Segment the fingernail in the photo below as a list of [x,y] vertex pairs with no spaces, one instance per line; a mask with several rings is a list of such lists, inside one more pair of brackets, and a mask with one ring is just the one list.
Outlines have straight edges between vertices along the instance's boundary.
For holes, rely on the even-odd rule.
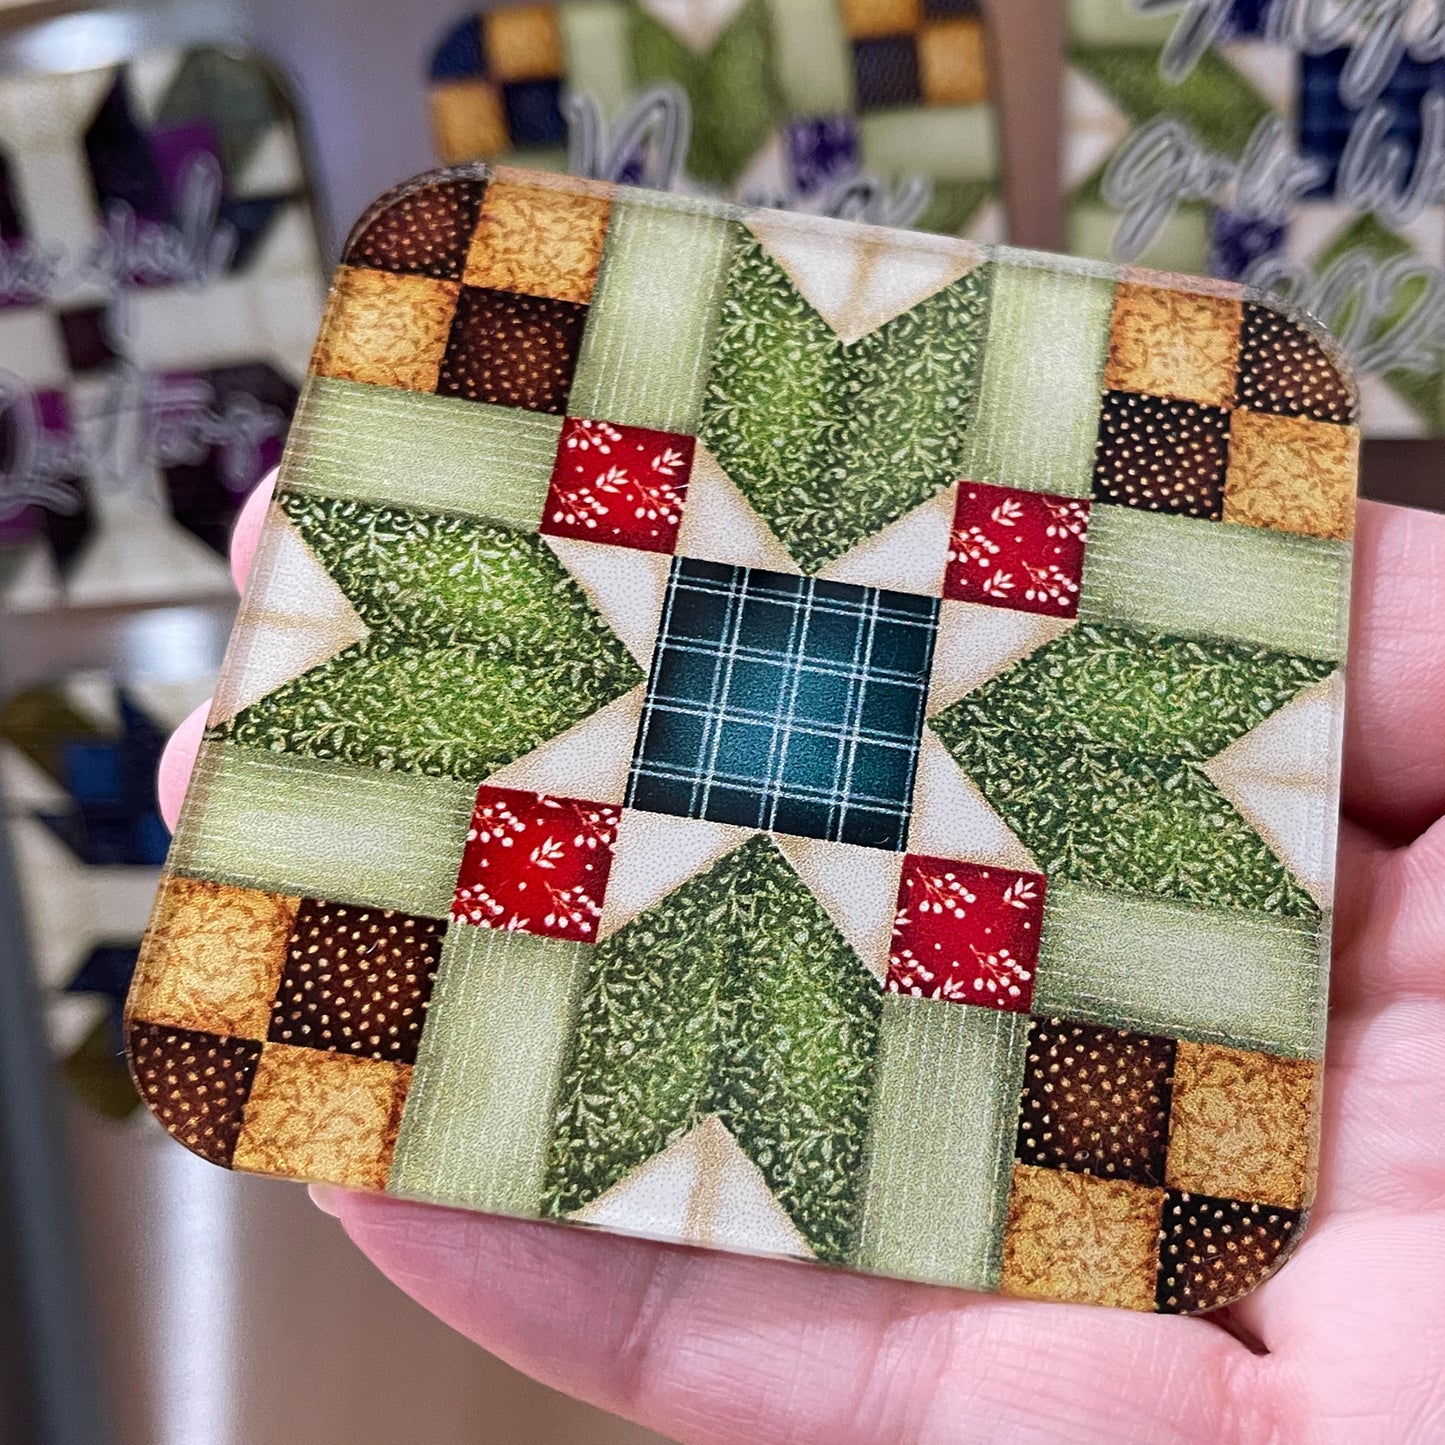
[[334,1185],[323,1183],[310,1183],[307,1188],[312,1204],[322,1212],[334,1218],[341,1218],[340,1203],[344,1191]]

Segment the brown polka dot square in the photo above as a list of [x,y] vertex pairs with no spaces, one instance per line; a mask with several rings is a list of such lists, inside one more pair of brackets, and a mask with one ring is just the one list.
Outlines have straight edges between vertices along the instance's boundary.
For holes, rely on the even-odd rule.
[[1160,1312],[1185,1314],[1204,1312],[1222,1307],[1257,1287],[1283,1262],[1303,1226],[1303,1216],[1296,1211],[1260,1204],[1168,1191],[1163,1209],[1155,1306]]
[[257,1066],[243,1129],[232,1158],[234,1168],[285,1177],[330,1182],[355,1188],[379,1190],[385,1187],[413,1071],[407,1066],[267,1043]]
[[1229,459],[1229,413],[1216,407],[1129,391],[1108,391],[1099,420],[1099,443],[1094,455],[1094,495],[1097,500],[1154,512],[1173,512],[1218,522],[1224,513],[1224,478]]
[[445,926],[438,921],[390,911],[304,899],[297,912],[267,1034],[271,1042],[408,1064],[415,1060],[438,964]]
[[1036,1019],[1030,1029],[1016,1150],[1020,1163],[1154,1185],[1163,1185],[1170,1105],[1170,1080],[1174,1064],[1175,1041],[1077,1023]]
[[1350,424],[1356,422],[1356,406],[1350,383],[1316,338],[1301,323],[1265,306],[1249,303],[1244,308],[1240,351],[1239,404],[1256,411],[1309,418],[1317,421]]
[[1159,1223],[1165,1192],[1129,1183],[1018,1165],[1014,1170],[1004,1236],[1000,1292],[1010,1296],[1095,1304],[1144,1311],[1153,1308],[1158,1254]]
[[588,308],[573,302],[463,285],[436,389],[437,393],[490,404],[558,415],[565,414],[578,356]]
[[447,347],[460,283],[343,265],[334,274],[332,294],[311,364],[313,373],[338,379],[430,393],[436,389],[438,372]]
[[1176,1190],[1268,1203],[1298,1210],[1311,1172],[1317,1066],[1309,1060],[1283,1058],[1250,1051],[1181,1041],[1177,1046],[1173,1085],[1166,1183]]
[[444,280],[460,280],[487,186],[480,180],[458,180],[419,188],[387,206],[353,242],[346,256],[347,264]]
[[131,1022],[127,1036],[131,1068],[139,1094],[156,1118],[178,1141],[207,1161],[230,1167],[262,1048],[261,1043],[148,1022]]

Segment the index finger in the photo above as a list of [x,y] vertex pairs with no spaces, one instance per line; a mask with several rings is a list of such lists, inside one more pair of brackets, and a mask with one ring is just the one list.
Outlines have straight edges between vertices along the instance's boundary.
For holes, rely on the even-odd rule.
[[1365,501],[1359,507],[1345,739],[1344,808],[1347,816],[1393,841],[1411,841],[1445,813],[1445,539],[1445,516]]
[[[174,832],[189,779],[203,735],[210,706],[209,699],[185,718],[168,740],[158,768],[157,797],[162,817],[168,829]],[[264,476],[243,505],[233,528],[230,543],[230,565],[232,577],[238,592],[243,590],[253,562],[268,508],[275,490],[278,471],[274,469]]]

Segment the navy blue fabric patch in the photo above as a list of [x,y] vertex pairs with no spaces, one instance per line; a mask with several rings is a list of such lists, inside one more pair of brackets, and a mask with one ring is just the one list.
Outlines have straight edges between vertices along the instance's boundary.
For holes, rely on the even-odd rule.
[[629,807],[894,850],[904,847],[939,610],[937,599],[680,558],[674,564],[629,786]]

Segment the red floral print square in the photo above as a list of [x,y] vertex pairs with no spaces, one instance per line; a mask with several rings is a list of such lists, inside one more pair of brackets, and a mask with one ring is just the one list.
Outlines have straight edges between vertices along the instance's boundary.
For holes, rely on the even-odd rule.
[[482,785],[477,796],[451,912],[452,919],[479,926],[575,940],[594,939],[611,864],[621,810],[616,806]]
[[1032,999],[1046,886],[1044,875],[941,858],[909,854],[905,857],[891,948],[887,988],[890,992],[1027,1013]]
[[943,590],[947,598],[1066,618],[1077,615],[1090,508],[1087,500],[965,481],[960,483]]
[[586,419],[568,418],[563,425],[540,530],[547,534],[665,553],[675,549],[695,448],[695,437]]

